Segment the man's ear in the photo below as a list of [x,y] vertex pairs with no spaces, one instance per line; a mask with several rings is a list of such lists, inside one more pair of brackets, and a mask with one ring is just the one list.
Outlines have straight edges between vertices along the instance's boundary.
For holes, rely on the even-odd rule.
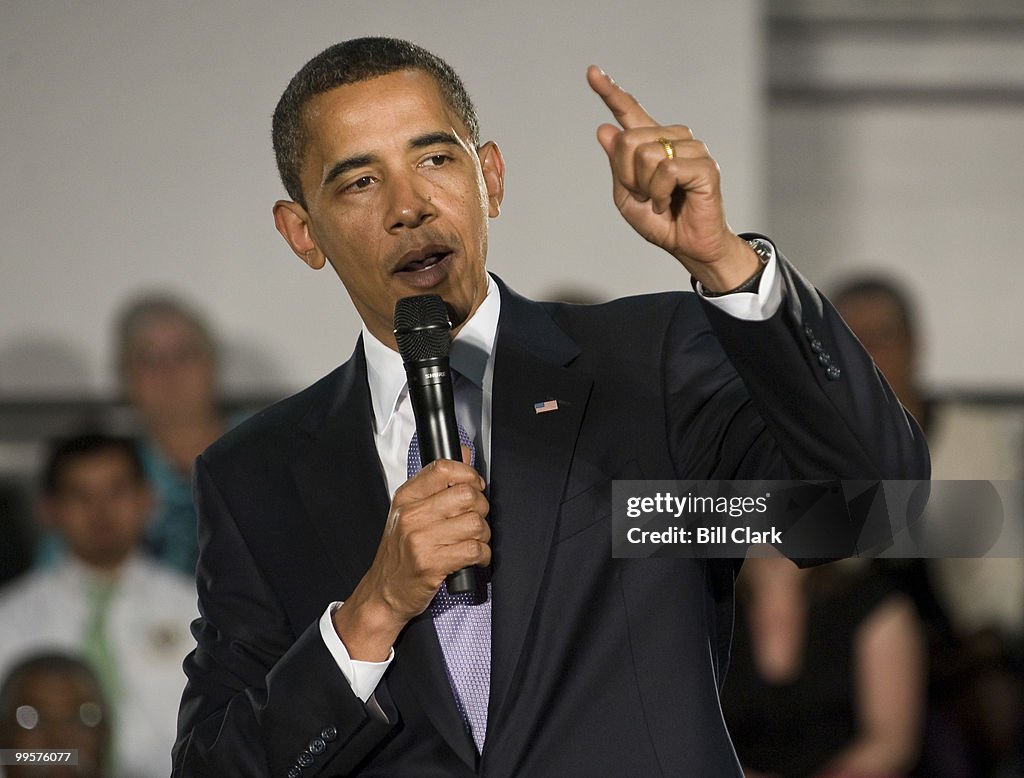
[[309,230],[309,215],[301,205],[292,201],[279,200],[275,204],[273,209],[275,225],[277,229],[297,256],[312,269],[318,270],[324,268],[326,257],[316,244]]
[[493,218],[499,215],[504,192],[504,184],[505,164],[498,147],[493,141],[489,141],[477,150],[488,195],[489,209],[489,216]]

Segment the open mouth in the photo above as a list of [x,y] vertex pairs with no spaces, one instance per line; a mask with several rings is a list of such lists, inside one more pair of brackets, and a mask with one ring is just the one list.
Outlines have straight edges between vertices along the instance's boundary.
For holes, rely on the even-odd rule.
[[397,263],[393,272],[395,277],[407,286],[425,291],[435,288],[445,281],[454,263],[455,251],[447,245],[433,244],[406,253]]
[[438,252],[440,253],[431,254],[419,259],[408,262],[400,268],[399,272],[415,272],[425,270],[439,263],[449,256],[450,252]]

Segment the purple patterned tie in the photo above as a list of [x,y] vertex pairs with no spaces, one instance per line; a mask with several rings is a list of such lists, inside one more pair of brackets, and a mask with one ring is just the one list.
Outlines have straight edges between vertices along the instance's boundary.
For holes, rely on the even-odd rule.
[[[445,660],[447,673],[457,706],[474,741],[478,752],[482,752],[486,732],[489,691],[491,643],[491,586],[489,581],[486,588],[486,598],[480,603],[476,593],[451,595],[444,582],[429,607]],[[407,469],[410,478],[422,469],[418,437],[414,433],[409,446]],[[461,443],[469,447],[471,454],[470,465],[475,465],[475,447],[460,423],[459,434]]]

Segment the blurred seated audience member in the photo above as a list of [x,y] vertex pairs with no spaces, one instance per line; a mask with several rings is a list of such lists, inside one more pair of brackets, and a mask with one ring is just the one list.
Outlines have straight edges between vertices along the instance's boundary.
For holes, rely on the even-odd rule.
[[31,655],[14,666],[0,685],[0,749],[77,751],[77,765],[65,763],[26,763],[0,767],[0,776],[7,778],[104,778],[111,775],[109,768],[110,731],[105,700],[96,675],[87,663],[70,654],[51,652]]
[[211,332],[196,312],[171,296],[149,295],[131,301],[118,317],[116,336],[122,392],[136,413],[142,430],[140,451],[148,477],[156,493],[156,506],[145,536],[146,546],[157,558],[194,577],[198,551],[196,517],[191,494],[191,475],[194,459],[229,427],[217,404],[217,352]]
[[[1023,775],[1024,683],[1020,660],[1024,650],[1024,564],[1019,558],[946,558],[919,560],[880,560],[875,566],[888,572],[915,601],[928,630],[930,662],[929,725],[921,769],[923,775],[954,775],[958,778],[1006,774]],[[1013,480],[1024,476],[1024,446],[1019,419],[1002,409],[955,402],[940,402],[928,397],[922,388],[918,370],[920,344],[914,308],[906,292],[886,277],[865,276],[849,280],[829,297],[865,347],[901,401],[922,425],[932,454],[932,479]],[[947,771],[958,739],[971,767]],[[1016,533],[1012,542],[1020,543],[1021,517],[1019,512],[1003,525],[1003,533]],[[973,517],[963,516],[963,522],[969,525]]]
[[835,563],[811,570],[801,570],[785,558],[750,558],[745,562],[738,580],[732,655],[723,693],[723,712],[747,778],[818,776],[833,778],[885,778],[909,774],[917,759],[923,720],[926,668],[921,628],[910,599],[858,561]]
[[170,750],[175,738],[177,708],[185,681],[180,658],[194,646],[189,630],[190,621],[197,616],[195,584],[180,573],[139,554],[141,539],[153,500],[134,441],[91,433],[61,442],[54,446],[43,476],[41,507],[68,551],[53,567],[27,573],[0,590],[0,674],[26,654],[58,648],[83,654],[99,676],[111,713],[115,775],[167,775],[170,770]]

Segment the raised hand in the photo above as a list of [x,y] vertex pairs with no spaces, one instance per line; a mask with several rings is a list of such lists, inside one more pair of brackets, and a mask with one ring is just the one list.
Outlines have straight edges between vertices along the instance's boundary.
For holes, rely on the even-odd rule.
[[721,192],[719,167],[703,142],[694,138],[690,129],[682,125],[661,125],[653,119],[633,96],[620,88],[605,72],[592,64],[586,73],[590,86],[602,99],[620,125],[602,124],[597,131],[597,139],[607,153],[612,173],[614,202],[626,221],[645,239],[671,253],[709,291],[725,291],[737,287],[757,272],[761,263],[749,246],[731,231],[725,219]]

